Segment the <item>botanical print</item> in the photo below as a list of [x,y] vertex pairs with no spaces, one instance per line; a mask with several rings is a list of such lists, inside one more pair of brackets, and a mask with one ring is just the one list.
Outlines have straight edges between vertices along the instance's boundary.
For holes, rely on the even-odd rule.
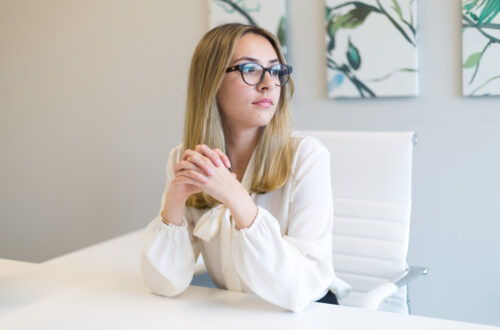
[[285,0],[209,0],[210,16],[210,28],[214,27],[221,24],[234,22],[255,25],[262,27],[274,33],[280,41],[285,54],[287,50],[286,35],[286,13]]
[[463,40],[463,72],[462,76],[463,82],[463,96],[481,96],[500,95],[500,0],[463,0],[462,14]]
[[399,97],[416,96],[418,92],[417,51],[416,47],[417,41],[416,0],[368,0],[362,1],[326,0],[326,37],[328,96],[334,98],[350,98]]

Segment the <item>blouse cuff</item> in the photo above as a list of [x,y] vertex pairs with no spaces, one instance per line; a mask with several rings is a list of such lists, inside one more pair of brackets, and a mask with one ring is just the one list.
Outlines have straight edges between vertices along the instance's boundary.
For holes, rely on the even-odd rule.
[[236,230],[236,232],[247,233],[249,234],[256,230],[254,229],[257,228],[261,225],[259,224],[263,221],[261,219],[262,211],[260,206],[258,206],[257,209],[257,213],[252,223],[249,227]]
[[147,226],[143,234],[143,247],[144,251],[148,251],[153,243],[160,237],[167,237],[171,239],[177,239],[185,235],[189,235],[187,222],[183,222],[182,226],[178,226],[173,224],[166,224],[162,221],[162,217],[159,215]]
[[[160,215],[161,223],[162,223],[162,227],[165,226],[168,228],[170,228],[173,230],[182,230],[187,229],[188,225],[188,224],[187,220],[185,216],[183,216],[183,220],[181,225],[176,225],[171,223]],[[162,220],[166,220],[168,222],[166,222]]]

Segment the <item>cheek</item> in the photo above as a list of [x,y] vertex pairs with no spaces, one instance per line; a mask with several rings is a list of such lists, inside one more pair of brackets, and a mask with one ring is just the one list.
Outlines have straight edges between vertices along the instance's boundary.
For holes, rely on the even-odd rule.
[[281,88],[277,88],[273,91],[272,96],[272,97],[274,101],[275,109],[277,108],[280,100],[281,90]]
[[279,101],[281,93],[281,88],[276,88],[276,100]]
[[224,80],[220,87],[216,97],[217,103],[222,109],[230,109],[236,107],[238,108],[247,103],[251,98],[249,91],[249,86],[244,83],[241,79],[228,79]]

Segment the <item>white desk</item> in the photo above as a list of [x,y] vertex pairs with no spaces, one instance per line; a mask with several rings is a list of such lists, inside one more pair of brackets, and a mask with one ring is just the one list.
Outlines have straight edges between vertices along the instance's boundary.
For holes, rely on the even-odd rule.
[[14,330],[19,329],[163,329],[286,329],[442,329],[500,329],[493,327],[437,319],[370,311],[326,304],[312,303],[304,312],[294,313],[285,311],[262,300],[254,295],[192,286],[176,298],[166,298],[150,294],[141,282],[138,264],[138,257],[140,249],[140,234],[137,232],[78,251],[42,264],[32,264],[0,259],[0,329]]

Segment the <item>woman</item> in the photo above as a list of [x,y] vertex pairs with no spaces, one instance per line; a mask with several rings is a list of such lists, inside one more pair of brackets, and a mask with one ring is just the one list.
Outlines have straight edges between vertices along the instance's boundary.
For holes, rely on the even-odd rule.
[[329,152],[316,140],[290,131],[289,124],[289,100],[294,91],[290,75],[292,68],[286,64],[278,42],[272,34],[258,27],[238,24],[226,24],[213,29],[206,34],[197,46],[191,63],[183,144],[172,150],[167,165],[167,181],[159,216],[146,229],[141,265],[144,282],[155,293],[168,296],[177,295],[188,287],[192,279],[195,261],[201,251],[210,277],[218,287],[236,291],[252,292],[272,303],[293,311],[304,309],[311,301],[335,302],[335,295],[327,291],[330,286],[339,296],[346,287],[334,274],[332,263],[332,237],[333,205],[330,183]]

